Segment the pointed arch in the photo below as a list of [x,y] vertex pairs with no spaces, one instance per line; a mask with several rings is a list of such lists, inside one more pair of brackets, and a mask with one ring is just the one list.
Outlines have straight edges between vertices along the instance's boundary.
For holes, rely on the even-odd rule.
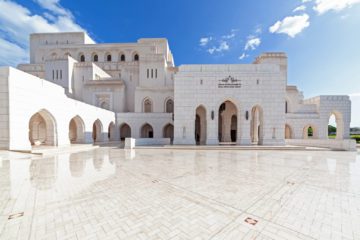
[[130,138],[131,136],[131,127],[126,123],[124,123],[120,125],[120,140],[125,140],[125,138]]
[[29,121],[29,140],[32,146],[33,145],[42,145],[57,146],[57,125],[56,121],[54,117],[48,110],[44,109],[41,110],[32,115]]
[[165,101],[165,112],[168,113],[174,113],[174,102],[172,98],[170,97],[168,97]]
[[85,125],[83,119],[78,115],[77,115],[71,119],[69,123],[69,139],[71,143],[81,143],[85,142]]
[[[328,125],[330,125],[330,122],[329,122],[332,116],[335,118],[336,129],[335,132],[336,139],[343,139],[344,137],[344,125],[343,114],[341,112],[334,110],[331,112],[330,113],[328,119]],[[329,137],[329,131],[328,133],[328,139]]]
[[100,120],[98,118],[93,124],[93,129],[92,136],[94,143],[97,142],[99,142],[103,140],[102,138],[103,126]]
[[303,139],[317,139],[318,137],[318,131],[315,125],[311,124],[306,125],[303,129]]
[[174,137],[174,128],[173,124],[170,123],[166,124],[163,128],[163,137],[166,138],[170,138],[171,143],[172,142]]
[[115,139],[115,126],[114,122],[110,122],[110,123],[108,127],[108,138],[110,141],[114,141]]
[[207,111],[204,105],[199,105],[195,110],[195,128],[194,133],[195,141],[197,145],[202,145],[206,144],[207,132]]
[[294,138],[293,134],[293,130],[291,126],[289,124],[285,124],[285,139],[292,139]]
[[144,123],[140,129],[140,134],[141,138],[153,138],[154,132],[153,133],[153,128],[149,123],[145,123],[145,125]]
[[133,55],[133,61],[137,62],[138,60],[139,62],[139,54],[136,52],[134,52]]
[[238,130],[238,126],[237,122],[238,118],[238,108],[234,102],[229,100],[226,100],[219,105],[218,112],[218,136],[219,142],[226,142],[228,143],[237,141]]
[[144,98],[143,102],[142,106],[143,104],[143,112],[148,113],[153,112],[153,104],[152,100],[148,97],[147,97],[145,98]]

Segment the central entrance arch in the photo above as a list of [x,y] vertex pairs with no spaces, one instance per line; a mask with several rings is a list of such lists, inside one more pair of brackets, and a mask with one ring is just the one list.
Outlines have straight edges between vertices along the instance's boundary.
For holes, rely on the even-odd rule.
[[207,129],[206,114],[206,110],[204,106],[201,105],[196,108],[195,117],[195,141],[197,145],[202,145],[206,144],[206,133]]
[[219,142],[226,143],[232,143],[237,141],[237,128],[238,130],[237,121],[238,117],[237,116],[238,109],[234,103],[230,101],[225,101],[220,105],[218,113],[219,118],[218,119],[218,136]]

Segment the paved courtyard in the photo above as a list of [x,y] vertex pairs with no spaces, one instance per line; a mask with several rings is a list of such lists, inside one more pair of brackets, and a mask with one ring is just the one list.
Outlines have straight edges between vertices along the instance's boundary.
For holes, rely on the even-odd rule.
[[196,150],[175,150],[153,149],[126,150],[114,148],[102,148],[82,153],[63,154],[51,157],[30,157],[26,155],[2,154],[0,160],[0,239],[175,239],[314,239],[360,239],[360,154],[352,152],[313,151]]

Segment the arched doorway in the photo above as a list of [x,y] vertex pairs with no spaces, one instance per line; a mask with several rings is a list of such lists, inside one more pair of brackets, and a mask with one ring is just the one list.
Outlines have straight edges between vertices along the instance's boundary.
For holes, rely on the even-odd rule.
[[263,112],[261,107],[259,106],[255,106],[252,108],[251,115],[251,136],[252,144],[262,144],[263,140]]
[[292,139],[293,137],[293,135],[291,127],[287,124],[285,126],[285,139]]
[[206,112],[206,111],[205,107],[201,105],[202,106],[200,106],[196,108],[195,117],[195,141],[197,145],[202,145],[206,144],[206,138],[207,132],[206,134],[207,129]]
[[308,125],[304,127],[303,132],[303,139],[316,139],[317,137],[317,132],[316,128],[312,125]]
[[141,127],[141,138],[153,138],[153,129],[151,125],[147,123],[145,124]]
[[163,129],[163,137],[166,138],[170,138],[171,143],[173,140],[174,133],[174,129],[173,125],[169,123],[170,124],[165,125]]
[[84,142],[85,127],[84,124],[83,120],[78,116],[76,116],[70,120],[69,127],[69,139],[71,143],[80,143]]
[[57,139],[56,122],[54,117],[46,110],[41,110],[33,115],[30,119],[29,122],[29,140],[31,144],[36,146],[43,145],[56,146],[57,144]]
[[218,126],[218,134],[219,142],[228,142],[228,143],[237,141],[237,112],[238,112],[237,108],[233,102],[229,101],[225,101],[220,105],[218,113],[219,113]]
[[120,127],[120,140],[122,141],[126,139],[124,138],[131,138],[131,129],[129,125],[125,123],[123,123]]
[[344,128],[343,115],[340,113],[336,111],[335,111],[330,114],[328,124],[328,138],[331,139],[343,139],[344,132]]
[[168,113],[173,113],[174,111],[174,104],[172,99],[167,99],[165,105],[165,112]]
[[97,142],[102,141],[102,124],[98,118],[93,124],[93,128],[92,137],[94,142]]
[[115,139],[115,126],[114,122],[111,122],[108,127],[108,138],[110,141],[114,141]]

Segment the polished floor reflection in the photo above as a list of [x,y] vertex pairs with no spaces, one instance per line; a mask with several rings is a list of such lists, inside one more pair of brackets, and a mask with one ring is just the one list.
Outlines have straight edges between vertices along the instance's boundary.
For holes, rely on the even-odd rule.
[[33,157],[0,153],[0,239],[179,239],[360,239],[360,154],[348,152],[304,151],[175,150],[155,149],[126,150],[114,148],[102,148],[92,151],[45,157]]

